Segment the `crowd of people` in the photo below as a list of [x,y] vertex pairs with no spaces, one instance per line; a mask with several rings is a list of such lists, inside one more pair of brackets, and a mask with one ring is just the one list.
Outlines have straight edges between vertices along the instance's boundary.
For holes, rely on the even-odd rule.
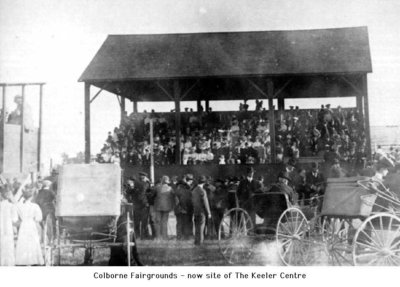
[[53,190],[51,181],[47,180],[43,180],[39,178],[37,182],[25,185],[14,179],[12,183],[8,181],[1,185],[0,190],[0,266],[12,266],[16,265],[29,266],[44,265],[44,256],[41,245],[41,232],[44,222],[49,214],[54,216],[55,208],[55,194]]
[[[257,101],[255,111],[249,111],[246,103],[242,104],[238,112],[215,112],[210,108],[206,111],[201,110],[197,112],[187,109],[181,113],[181,122],[180,151],[183,165],[191,165],[212,163],[221,165],[228,164],[258,164],[269,163],[271,158],[271,138],[268,111],[262,107],[262,101]],[[288,157],[296,160],[300,157],[307,157],[316,156],[323,157],[330,152],[336,153],[340,161],[356,165],[365,164],[366,152],[366,140],[363,123],[356,109],[342,109],[340,106],[333,110],[329,105],[322,105],[320,110],[301,110],[297,107],[292,107],[288,110],[276,112],[275,123],[276,158],[278,162],[284,162]],[[167,165],[175,163],[177,144],[174,113],[157,113],[153,111],[149,112],[125,114],[119,127],[115,128],[113,132],[109,132],[103,147],[97,157],[97,161],[103,163],[117,163],[146,166],[150,164],[150,155],[151,151],[149,131],[150,121],[154,123],[154,165]]]
[[234,177],[216,179],[211,177],[201,176],[196,178],[191,174],[186,174],[181,177],[174,176],[170,178],[166,175],[162,176],[159,182],[152,186],[146,173],[140,172],[138,178],[130,177],[126,183],[124,193],[126,200],[133,205],[134,228],[136,236],[141,239],[167,239],[172,236],[168,232],[168,221],[170,212],[174,212],[176,219],[176,239],[181,240],[188,240],[194,238],[195,245],[200,245],[203,241],[205,236],[212,238],[217,236],[220,223],[226,210],[239,206],[248,211],[254,223],[257,209],[267,225],[273,226],[283,210],[287,208],[286,202],[272,204],[259,199],[255,204],[252,198],[254,194],[261,194],[273,191],[282,192],[288,195],[288,199],[293,203],[298,202],[302,204],[314,197],[323,194],[325,182],[324,177],[319,169],[318,164],[313,164],[311,169],[307,171],[303,169],[298,170],[293,162],[289,162],[279,174],[276,182],[271,185],[265,185],[263,176],[256,177],[254,169],[250,166],[242,178]]

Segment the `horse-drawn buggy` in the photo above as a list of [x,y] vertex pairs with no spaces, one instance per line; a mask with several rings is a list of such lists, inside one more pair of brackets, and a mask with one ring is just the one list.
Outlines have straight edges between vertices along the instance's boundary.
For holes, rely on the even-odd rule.
[[91,264],[93,257],[93,250],[100,248],[108,248],[119,247],[125,250],[127,265],[131,264],[132,251],[135,245],[135,239],[129,211],[121,205],[121,169],[116,165],[111,164],[95,165],[73,164],[75,165],[66,165],[61,168],[59,175],[55,217],[49,216],[45,219],[43,231],[43,245],[46,265],[61,264],[62,250],[68,248],[85,248],[85,264]]
[[400,265],[400,201],[397,195],[387,189],[381,181],[368,178],[354,177],[348,178],[328,179],[321,210],[317,209],[313,212],[307,212],[308,208],[292,207],[286,210],[279,219],[276,230],[276,237],[282,261],[288,265],[307,265],[313,263],[313,251],[322,248],[328,256],[330,265]]
[[236,193],[232,192],[231,197],[234,198],[234,207],[225,212],[220,224],[218,234],[218,238],[220,250],[224,258],[231,264],[239,264],[250,257],[253,253],[254,245],[259,242],[264,240],[273,239],[275,232],[276,223],[281,213],[285,210],[293,205],[292,201],[287,193],[281,192],[265,191],[263,192],[255,193],[244,203],[240,206]]

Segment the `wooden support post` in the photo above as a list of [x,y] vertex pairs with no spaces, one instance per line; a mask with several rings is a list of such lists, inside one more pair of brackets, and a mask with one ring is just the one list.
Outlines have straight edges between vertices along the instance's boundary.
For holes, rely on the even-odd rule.
[[24,83],[21,87],[21,95],[22,99],[21,112],[21,123],[20,142],[20,172],[23,173],[24,171],[24,133],[25,127],[24,122],[25,120],[24,115],[25,97],[25,86]]
[[42,122],[43,110],[43,84],[41,84],[39,88],[39,120],[38,137],[38,141],[37,146],[38,144],[37,153],[37,171],[40,172],[41,170],[41,162],[42,138],[42,126],[43,120]]
[[276,156],[275,127],[275,118],[273,101],[274,89],[274,85],[272,79],[268,78],[270,79],[267,79],[267,91],[269,106],[269,122],[270,128],[271,148],[271,161],[272,163],[276,163]]
[[133,101],[133,112],[136,113],[138,112],[138,105],[137,101]]
[[367,75],[365,74],[362,79],[362,89],[364,96],[364,110],[365,128],[365,132],[367,144],[366,149],[367,154],[368,158],[371,158],[372,154],[371,141],[370,127],[369,114],[369,107],[368,94],[367,79]]
[[284,98],[278,98],[278,110],[280,111],[284,111],[285,109],[285,102]]
[[209,100],[206,100],[205,103],[205,111],[208,111],[209,109]]
[[5,125],[7,120],[6,115],[6,85],[2,86],[2,109],[0,131],[0,153],[1,151],[0,158],[0,173],[3,173],[5,165],[4,164],[4,156],[5,152],[4,150],[4,146],[5,134],[4,136],[5,130]]
[[91,137],[90,129],[91,131],[90,122],[90,84],[85,82],[84,89],[84,99],[85,119],[85,163],[90,163],[91,159],[91,142],[90,135]]
[[284,118],[285,102],[284,98],[279,98],[277,99],[278,103],[278,113],[280,121],[282,121]]
[[150,119],[150,179],[152,184],[155,184],[155,180],[154,165],[154,132],[153,123],[153,119]]
[[365,127],[364,119],[364,115],[363,98],[364,95],[357,93],[356,98],[357,111],[359,116],[359,120],[363,123],[363,127]]
[[126,108],[125,110],[125,104],[126,104],[125,100],[125,96],[123,95],[121,95],[121,99],[120,112],[120,120],[122,125],[122,123],[124,118],[125,112]]
[[201,109],[201,100],[197,100],[197,111],[199,112]]
[[175,122],[176,140],[176,144],[175,153],[176,151],[175,158],[176,164],[181,164],[181,138],[181,124],[180,103],[180,95],[181,91],[180,89],[179,80],[174,80],[173,85],[173,91],[175,103]]

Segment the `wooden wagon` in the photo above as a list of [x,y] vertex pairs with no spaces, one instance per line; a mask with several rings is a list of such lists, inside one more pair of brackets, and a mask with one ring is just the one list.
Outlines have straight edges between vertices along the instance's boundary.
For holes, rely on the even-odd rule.
[[[119,166],[111,164],[94,165],[84,164],[64,165],[60,171],[58,182],[58,190],[56,198],[56,205],[55,220],[49,216],[45,219],[43,231],[43,245],[46,265],[54,264],[54,258],[58,259],[56,264],[61,265],[61,250],[67,248],[85,248],[85,263],[89,265],[92,261],[93,250],[97,248],[107,248],[115,246],[121,246],[126,250],[128,266],[131,262],[131,248],[135,246],[135,240],[129,212],[121,213],[121,170]],[[117,231],[124,227],[125,242],[117,242]]]
[[290,208],[283,213],[278,223],[276,236],[283,262],[289,265],[307,265],[315,258],[311,258],[312,251],[318,245],[323,247],[327,254],[330,265],[400,265],[400,200],[395,194],[391,192],[381,183],[368,178],[359,177],[328,179],[327,186],[323,199],[323,205],[320,213],[315,213],[312,218],[308,217],[301,208]]

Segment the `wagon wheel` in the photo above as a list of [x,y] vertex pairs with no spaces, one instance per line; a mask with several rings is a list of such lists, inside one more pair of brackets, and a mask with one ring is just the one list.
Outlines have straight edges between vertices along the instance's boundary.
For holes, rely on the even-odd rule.
[[358,266],[367,265],[400,266],[400,218],[394,215],[380,213],[382,214],[377,214],[370,217],[365,220],[357,231],[355,235],[353,246],[353,258],[354,264]]
[[225,213],[223,218],[219,226],[218,234],[218,238],[220,250],[224,258],[231,264],[236,264],[248,259],[252,252],[252,240],[250,236],[253,234],[253,224],[249,214],[245,210],[238,208],[233,208]]
[[349,241],[349,231],[350,225],[348,221],[344,219],[336,218],[323,217],[322,220],[321,235],[326,248],[326,251],[328,255],[329,264],[335,266],[348,265],[352,265],[351,256],[351,247]]
[[53,216],[52,214],[48,214],[45,219],[42,233],[43,243],[43,251],[44,261],[46,266],[51,266],[53,263],[52,256],[53,258],[53,251],[54,235],[54,231]]
[[131,232],[132,234],[131,222],[130,217],[128,211],[126,214],[126,234],[127,234],[126,238],[126,242],[127,253],[126,251],[127,257],[127,265],[130,266],[131,266]]
[[284,264],[288,265],[297,266],[308,265],[311,260],[311,252],[309,252],[311,247],[311,242],[308,237],[309,225],[305,215],[298,208],[289,208],[282,213],[277,223],[276,236],[280,257]]

